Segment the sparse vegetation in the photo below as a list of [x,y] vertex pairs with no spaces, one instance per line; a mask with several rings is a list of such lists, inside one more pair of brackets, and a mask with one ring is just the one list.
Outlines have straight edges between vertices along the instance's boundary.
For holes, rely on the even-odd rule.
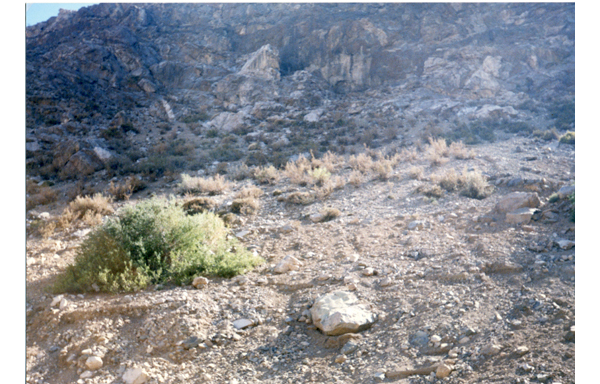
[[188,283],[195,275],[202,274],[229,277],[245,272],[263,262],[261,258],[244,249],[234,237],[227,236],[227,230],[222,220],[212,213],[205,213],[189,216],[175,202],[162,199],[152,199],[126,209],[116,217],[109,220],[102,226],[93,231],[83,242],[76,256],[75,263],[69,266],[54,287],[56,292],[80,292],[93,291],[94,286],[101,291],[113,292],[118,291],[133,291],[145,288],[148,284],[161,282]]
[[279,180],[280,176],[279,175],[279,171],[273,166],[271,165],[267,167],[259,167],[254,170],[254,177],[259,183],[264,184],[276,184]]
[[537,130],[533,131],[532,135],[541,139],[545,141],[550,141],[559,139],[560,136],[556,129],[557,128],[553,128],[549,130]]
[[308,173],[311,177],[313,183],[319,185],[319,186],[323,185],[326,181],[328,181],[331,176],[331,173],[325,168],[323,168],[319,167],[312,170],[308,171]]
[[418,167],[414,166],[410,168],[409,173],[409,177],[412,179],[416,180],[420,180],[422,179],[424,170],[423,167]]
[[286,177],[288,177],[291,183],[296,184],[303,186],[308,184],[311,180],[307,173],[311,169],[311,165],[309,160],[307,160],[304,156],[300,155],[296,161],[291,161],[287,163],[283,172]]
[[479,170],[477,170],[470,172],[463,172],[461,179],[462,183],[462,186],[460,194],[464,196],[476,199],[483,199],[491,195],[494,188],[487,181],[483,176]]
[[108,192],[114,199],[118,201],[123,200],[128,200],[132,194],[136,192],[144,189],[147,185],[138,177],[133,175],[126,178],[124,182],[115,185],[111,180]]
[[364,153],[359,154],[350,156],[349,160],[349,164],[352,169],[360,172],[363,174],[369,173],[373,166],[373,159],[368,155]]
[[183,210],[189,215],[192,215],[205,212],[214,210],[217,206],[217,202],[213,199],[208,197],[193,197],[195,198],[190,198],[185,201],[182,205]]
[[39,185],[31,180],[27,180],[26,185],[26,191],[27,195],[26,202],[26,211],[34,208],[37,206],[50,204],[58,199],[58,194],[49,186],[44,183]]
[[221,175],[217,174],[209,178],[193,177],[186,174],[181,174],[181,181],[179,185],[179,189],[180,193],[205,193],[212,195],[222,194],[229,186],[229,182]]
[[236,198],[232,203],[231,208],[231,212],[246,215],[251,215],[256,214],[260,206],[258,200],[253,197],[242,197],[240,198]]
[[292,204],[307,205],[313,203],[315,200],[315,196],[312,194],[308,192],[293,192],[288,195],[285,199],[285,201]]
[[575,133],[574,131],[570,131],[561,136],[560,139],[560,143],[571,144],[575,145]]

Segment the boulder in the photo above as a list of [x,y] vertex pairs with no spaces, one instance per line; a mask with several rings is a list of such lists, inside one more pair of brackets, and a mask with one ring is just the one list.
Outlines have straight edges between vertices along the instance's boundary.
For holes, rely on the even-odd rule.
[[97,356],[90,356],[86,361],[86,366],[89,370],[93,371],[99,369],[103,366],[103,362],[101,358]]
[[369,328],[377,319],[376,314],[370,311],[367,305],[359,303],[358,298],[352,293],[344,291],[336,291],[320,297],[316,300],[310,311],[314,325],[324,333],[329,336],[335,336],[347,333],[355,333]]
[[229,132],[242,127],[245,125],[245,119],[247,116],[247,114],[243,112],[234,113],[230,112],[222,112],[212,119],[209,124],[214,128],[224,131]]
[[282,274],[292,270],[298,270],[302,263],[292,255],[287,255],[283,260],[276,265],[274,269],[274,273]]
[[141,384],[147,381],[148,377],[147,373],[142,369],[140,368],[131,368],[127,370],[126,370],[122,377],[125,384]]
[[506,213],[515,211],[521,208],[537,208],[540,204],[540,200],[538,195],[534,192],[513,192],[503,197],[495,206],[494,211],[498,213]]
[[64,176],[69,177],[74,177],[82,175],[89,175],[102,168],[102,166],[96,159],[86,152],[82,151],[79,151],[69,158],[68,162],[61,171]]
[[536,210],[536,208],[521,208],[514,211],[506,213],[506,222],[513,224],[525,224],[529,223],[532,217]]
[[563,186],[562,189],[561,187],[557,193],[559,197],[559,198],[564,199],[575,193],[575,187],[574,185],[570,185],[568,186]]

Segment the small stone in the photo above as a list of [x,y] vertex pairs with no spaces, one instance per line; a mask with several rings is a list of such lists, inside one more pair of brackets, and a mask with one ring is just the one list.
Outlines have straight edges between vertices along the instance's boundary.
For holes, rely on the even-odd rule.
[[95,370],[99,369],[103,366],[103,362],[101,358],[97,356],[90,356],[86,361],[86,367],[90,370]]
[[198,337],[194,336],[191,336],[191,337],[183,341],[182,344],[183,348],[187,350],[197,347],[200,343],[201,341]]
[[362,271],[363,276],[373,276],[375,273],[374,269],[370,267],[366,268]]
[[68,307],[69,303],[67,299],[63,298],[60,302],[59,309],[63,310],[64,309]]
[[147,373],[143,370],[140,368],[131,368],[127,370],[126,370],[122,377],[125,384],[141,384],[147,381],[148,377]]
[[298,259],[291,255],[287,255],[284,259],[277,264],[274,269],[274,273],[281,274],[285,273],[289,271],[293,271],[298,270],[301,265],[302,267],[302,261],[301,263]]
[[488,356],[492,356],[498,354],[502,348],[503,347],[497,344],[488,344],[490,345],[486,345],[481,351],[482,354]]
[[526,346],[520,346],[515,349],[515,353],[521,356],[527,354],[529,352],[529,348]]
[[263,277],[256,279],[256,283],[257,285],[261,285],[263,286],[268,284],[268,282],[267,278]]
[[244,329],[246,328],[254,325],[254,323],[252,320],[246,319],[240,319],[233,322],[233,324],[234,328],[239,329]]
[[204,286],[208,285],[209,281],[207,278],[203,277],[200,276],[195,278],[192,283],[193,286],[198,289]]
[[420,220],[416,220],[409,223],[407,227],[409,230],[413,230],[415,229],[422,230],[424,227],[424,222]]
[[439,365],[438,366],[435,373],[437,378],[442,379],[448,377],[452,371],[452,367],[443,363]]
[[93,373],[91,371],[87,370],[85,371],[80,375],[80,379],[84,379],[89,378],[93,376]]
[[344,355],[337,355],[335,359],[335,363],[340,363],[340,364],[346,361],[347,359],[348,358]]
[[64,296],[65,295],[59,295],[55,297],[54,297],[50,305],[52,307],[56,306],[63,300]]
[[574,241],[566,240],[561,240],[563,239],[559,240],[558,240],[555,242],[560,248],[564,250],[568,250],[576,246]]
[[350,340],[343,346],[340,352],[345,355],[348,355],[354,352],[358,349],[358,345],[354,342],[351,340]]

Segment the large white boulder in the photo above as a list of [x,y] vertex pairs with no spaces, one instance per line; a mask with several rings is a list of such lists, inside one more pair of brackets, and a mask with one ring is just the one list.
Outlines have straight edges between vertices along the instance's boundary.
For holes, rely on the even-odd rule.
[[503,197],[496,205],[494,209],[496,212],[501,213],[513,212],[521,208],[537,208],[540,204],[540,200],[537,193],[523,192],[513,192]]
[[333,336],[349,333],[355,333],[369,328],[377,319],[377,315],[369,310],[368,305],[359,303],[358,299],[353,293],[344,291],[336,291],[320,297],[316,300],[310,311],[314,325],[323,331],[326,335]]

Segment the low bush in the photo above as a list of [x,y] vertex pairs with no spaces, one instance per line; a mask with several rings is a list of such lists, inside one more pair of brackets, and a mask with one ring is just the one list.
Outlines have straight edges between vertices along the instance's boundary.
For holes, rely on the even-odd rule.
[[560,143],[571,144],[575,145],[575,133],[574,131],[570,131],[561,136],[560,139]]
[[112,180],[108,189],[108,193],[114,197],[114,199],[118,201],[123,200],[128,200],[132,194],[136,192],[145,189],[146,185],[141,179],[136,176],[130,176],[123,182],[115,185]]
[[460,194],[467,197],[477,199],[483,199],[491,195],[494,189],[493,186],[489,185],[487,181],[481,173],[480,171],[476,170],[471,172],[464,172],[461,178],[462,184],[462,188]]
[[244,197],[242,198],[238,198],[233,201],[231,207],[231,212],[240,214],[245,215],[251,215],[255,214],[258,210],[260,205],[257,199],[250,197]]
[[27,180],[26,185],[26,191],[27,195],[26,200],[26,210],[30,210],[37,206],[50,204],[58,199],[58,194],[50,187],[44,184],[39,185],[34,182],[30,180]]
[[364,174],[366,174],[370,172],[373,166],[373,159],[368,155],[364,153],[359,154],[350,156],[349,161],[350,167],[354,170],[358,171]]
[[264,193],[262,189],[252,186],[243,189],[237,193],[236,192],[235,198],[246,198],[248,197],[257,198],[263,195]]
[[325,208],[325,209],[321,211],[317,221],[315,222],[327,222],[333,220],[338,217],[341,216],[341,212],[338,209],[334,208]]
[[408,173],[410,178],[416,180],[420,180],[422,179],[424,170],[423,167],[418,167],[414,166],[410,168],[409,173]]
[[285,199],[285,201],[292,204],[307,205],[313,203],[315,200],[315,196],[312,194],[308,192],[293,192],[288,195]]
[[228,236],[228,231],[221,219],[212,213],[205,213],[189,216],[172,200],[152,199],[127,208],[116,217],[108,220],[104,225],[91,232],[83,241],[77,253],[74,264],[70,265],[54,286],[55,292],[84,292],[96,289],[107,292],[126,291],[135,291],[145,288],[148,284],[171,282],[177,284],[188,283],[198,274],[229,277],[245,272],[262,263],[262,259],[243,248],[234,236]]
[[312,179],[312,182],[320,186],[327,182],[331,176],[331,174],[328,170],[328,169],[323,167],[319,167],[308,171],[308,173]]
[[221,175],[217,174],[209,178],[193,177],[186,174],[181,174],[181,181],[178,188],[181,193],[207,193],[210,195],[222,194],[229,186],[229,182]]
[[440,198],[444,195],[444,191],[441,189],[439,185],[421,185],[423,186],[419,186],[416,190],[417,193],[420,193],[430,198]]
[[556,128],[553,128],[549,130],[536,130],[532,132],[532,135],[541,139],[545,141],[550,141],[559,139],[560,136],[557,131]]
[[194,197],[196,198],[191,198],[185,201],[182,205],[183,210],[189,215],[192,215],[214,210],[217,206],[217,202],[211,198],[207,197]]
[[273,165],[266,167],[259,167],[254,170],[254,177],[259,183],[264,184],[276,184],[279,180],[279,172]]
[[296,161],[291,161],[287,163],[283,172],[286,177],[288,177],[291,183],[296,184],[303,186],[308,184],[311,180],[307,173],[311,169],[311,165],[309,160],[302,155],[300,155]]

